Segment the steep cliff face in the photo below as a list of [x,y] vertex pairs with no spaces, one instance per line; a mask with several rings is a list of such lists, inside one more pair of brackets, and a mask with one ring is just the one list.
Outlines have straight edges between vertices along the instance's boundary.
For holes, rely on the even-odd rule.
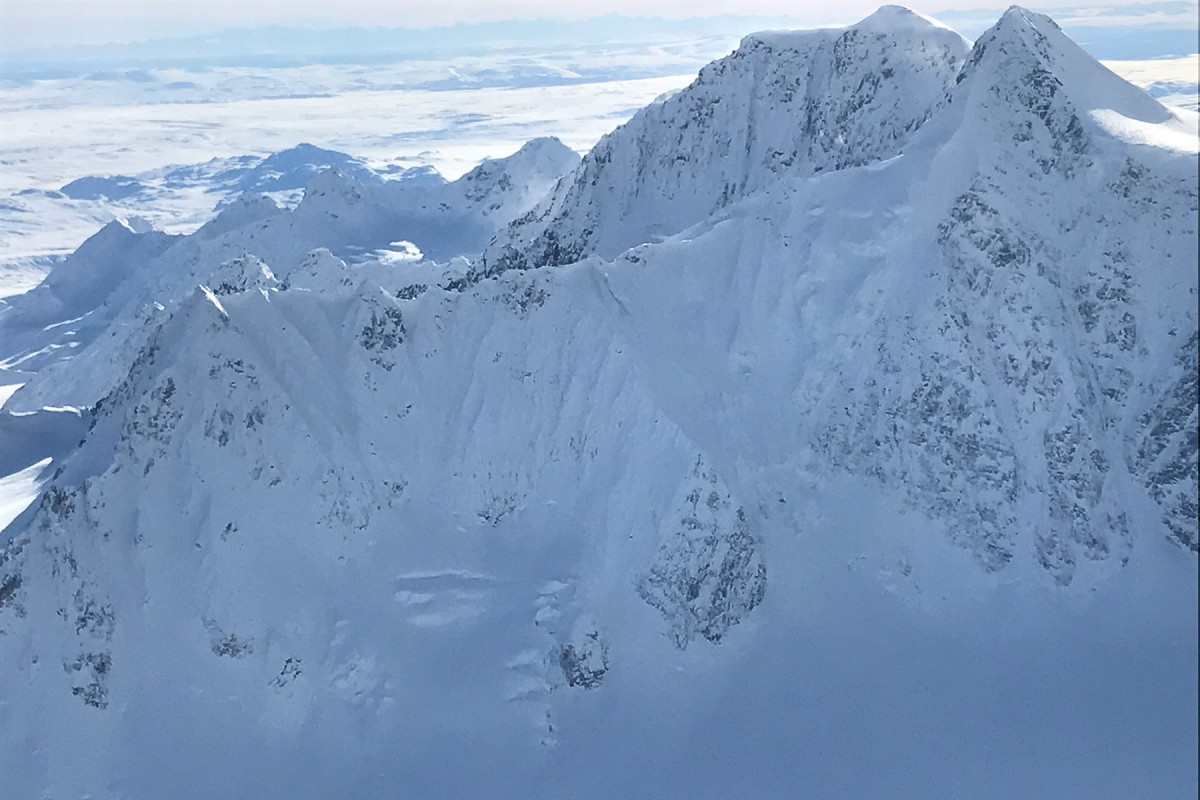
[[592,253],[611,258],[631,246],[676,234],[783,175],[804,176],[858,166],[894,157],[942,101],[969,47],[958,34],[903,8],[885,7],[860,23],[845,29],[757,34],[747,37],[733,54],[704,68],[691,86],[645,109],[598,144],[545,204],[518,220],[489,247],[479,273],[570,263]]
[[1197,520],[1200,516],[1197,505],[1198,463],[1198,436],[1197,357],[1197,336],[1194,329],[1186,340],[1180,344],[1173,363],[1167,368],[1168,380],[1151,399],[1152,405],[1138,418],[1131,435],[1127,451],[1128,465],[1160,507],[1163,521],[1176,541],[1194,552],[1198,550]]
[[[477,793],[501,777],[523,796],[789,796],[801,785],[822,796],[1038,796],[1068,785],[1088,794],[1177,794],[1194,780],[1195,729],[1197,156],[1186,123],[1084,56],[1047,18],[1012,9],[962,59],[952,34],[889,8],[847,31],[755,36],[679,96],[652,107],[600,145],[554,194],[554,228],[529,217],[496,240],[522,269],[369,261],[335,256],[375,227],[367,193],[333,174],[314,185],[304,214],[242,209],[255,222],[171,246],[193,259],[169,285],[200,282],[141,317],[103,397],[80,417],[91,427],[30,509],[5,530],[0,558],[0,769],[25,794],[75,797],[113,785],[132,798],[163,796],[185,774],[188,795],[393,796],[398,785],[435,797]],[[531,192],[487,163],[468,181],[473,207],[502,217]],[[310,245],[328,234],[331,249],[245,252],[275,218],[312,221]],[[633,169],[626,210],[582,200],[587,172],[612,163]],[[596,237],[537,268],[546,230],[582,231],[599,220]],[[727,138],[796,155],[791,164],[722,155]],[[522,150],[523,174],[547,175],[563,166],[543,143]],[[673,218],[664,187],[700,201]],[[758,96],[749,117],[718,110]],[[837,122],[846,141],[818,136]]]
[[[404,301],[368,281],[320,293],[263,284],[263,265],[248,259],[224,271],[248,280],[244,291],[198,289],[152,336],[119,386],[96,407],[86,440],[8,539],[0,580],[5,589],[1,627],[7,640],[27,643],[5,653],[4,671],[24,684],[29,708],[53,708],[64,719],[91,712],[104,737],[162,701],[143,692],[148,671],[163,669],[173,697],[186,683],[205,695],[230,679],[242,687],[252,721],[297,737],[328,714],[375,714],[388,730],[398,708],[435,730],[463,697],[477,693],[477,710],[523,742],[553,744],[559,693],[602,689],[625,644],[609,653],[631,604],[641,607],[631,625],[682,649],[696,635],[716,642],[762,601],[765,584],[756,523],[723,492],[713,501],[714,474],[695,465],[702,456],[640,386],[625,348],[594,297],[591,275],[520,277],[490,284],[467,296],[432,291]],[[29,768],[58,793],[84,791],[96,773],[56,771],[83,745],[76,735],[58,731]],[[461,694],[411,707],[409,685],[424,669],[478,673],[446,688]],[[468,666],[458,663],[465,642],[475,651]],[[638,599],[634,582],[641,576],[649,605]],[[709,575],[714,552],[724,565]]]
[[[1172,114],[1089,59],[1048,18],[1013,9],[975,44],[941,125],[954,124],[953,134],[931,129],[921,147],[937,147],[933,168],[948,167],[963,153],[971,156],[957,176],[931,175],[927,207],[936,209],[937,192],[954,192],[954,199],[937,223],[929,287],[932,304],[911,318],[886,320],[871,375],[845,403],[856,420],[835,426],[836,458],[858,449],[860,469],[878,469],[913,458],[923,501],[964,516],[956,527],[975,539],[984,563],[997,568],[1012,558],[1019,531],[1031,529],[1028,508],[1042,509],[1033,536],[1038,561],[1061,583],[1069,582],[1080,560],[1127,559],[1130,499],[1123,465],[1137,461],[1124,441],[1141,438],[1164,416],[1182,421],[1187,415],[1186,331],[1195,327],[1197,197],[1193,169],[1196,154],[1130,145],[1112,118],[1170,125]],[[1179,438],[1158,479],[1170,483],[1184,479],[1188,444]],[[1146,389],[1165,379],[1172,399],[1160,401],[1172,410],[1143,411]],[[1184,509],[1172,488],[1157,490],[1164,518],[1175,519]],[[869,443],[858,436],[861,426],[876,432]],[[878,376],[901,374],[899,385]],[[967,482],[952,490],[955,476]]]

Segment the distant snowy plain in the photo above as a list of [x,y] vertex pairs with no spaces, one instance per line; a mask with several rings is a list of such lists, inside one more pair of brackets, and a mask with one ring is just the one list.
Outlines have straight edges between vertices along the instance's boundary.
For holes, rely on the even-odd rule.
[[[733,50],[741,32],[733,35],[584,47],[571,51],[500,48],[470,56],[426,57],[385,64],[318,64],[284,67],[222,67],[103,70],[75,76],[26,79],[0,76],[0,249],[0,299],[36,286],[56,257],[71,252],[99,227],[116,217],[140,215],[170,233],[190,233],[213,216],[216,199],[204,186],[176,185],[155,178],[164,168],[250,154],[262,156],[305,142],[351,154],[379,170],[431,165],[449,180],[460,176],[485,158],[508,155],[530,138],[550,134],[581,153],[655,97],[687,86],[702,65]],[[1195,109],[1198,55],[1106,62],[1110,68],[1169,103]],[[151,190],[134,197],[64,197],[56,191],[84,176],[148,176]]]
[[0,78],[0,112],[5,118],[0,144],[0,297],[27,290],[47,268],[38,258],[70,252],[99,226],[117,216],[140,214],[170,232],[191,232],[213,215],[214,197],[193,187],[162,185],[158,193],[129,202],[46,196],[82,176],[140,175],[150,170],[248,154],[265,155],[305,142],[355,155],[377,169],[430,165],[452,180],[488,157],[506,156],[531,137],[553,135],[581,152],[660,94],[684,87],[703,64],[734,49],[737,35],[673,43],[627,45],[554,53],[499,50],[483,55],[421,59],[381,65],[342,64],[276,68],[250,67],[112,70],[71,77],[38,79]]

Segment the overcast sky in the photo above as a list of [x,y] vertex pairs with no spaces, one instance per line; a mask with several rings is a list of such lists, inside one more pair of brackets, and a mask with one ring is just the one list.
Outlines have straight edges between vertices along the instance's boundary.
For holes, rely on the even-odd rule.
[[[867,15],[880,4],[879,0],[701,0],[445,0],[199,0],[0,0],[0,48],[19,49],[119,42],[211,32],[236,27],[283,24],[323,27],[353,25],[396,27],[424,27],[448,23],[537,17],[582,18],[613,12],[625,14],[672,17],[691,17],[733,13],[789,16],[814,25],[843,22]],[[1007,0],[932,0],[908,4],[928,14],[947,9],[1004,8]],[[1092,8],[1118,5],[1117,0],[1101,0],[1086,4]],[[1068,0],[1054,5],[1078,5]]]

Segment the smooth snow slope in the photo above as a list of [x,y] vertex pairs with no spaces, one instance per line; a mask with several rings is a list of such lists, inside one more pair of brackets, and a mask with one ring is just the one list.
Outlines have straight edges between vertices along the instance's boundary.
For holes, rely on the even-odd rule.
[[[1121,136],[1095,109],[1168,129],[1182,119],[1082,56],[1046,17],[1010,9],[932,93],[903,94],[879,114],[916,120],[900,147],[849,151],[828,169],[745,167],[761,183],[614,256],[584,238],[584,260],[529,270],[542,245],[518,251],[531,216],[495,240],[522,255],[500,270],[347,264],[328,252],[207,260],[202,249],[181,278],[205,284],[165,300],[86,422],[91,428],[38,502],[5,531],[0,582],[0,769],[16,796],[569,797],[1177,797],[1196,791],[1196,154]],[[598,151],[623,164],[690,133],[681,116],[645,136],[603,142],[553,196],[579,198],[583,223],[563,216],[557,230],[583,231],[607,188],[582,185]],[[870,22],[872,62],[854,64],[864,77],[919,42],[920,19],[889,8]],[[704,186],[733,162],[716,159],[663,174],[679,187]],[[644,214],[610,235],[631,238],[662,200],[654,186],[628,195]],[[760,108],[762,129],[785,130],[795,107]],[[755,56],[800,71],[827,63],[815,55]],[[53,370],[96,370],[99,342]],[[353,218],[327,229],[333,243],[357,242]],[[52,398],[56,385],[37,374],[27,388]],[[256,223],[223,231],[228,252]],[[904,19],[893,49],[879,26]],[[800,165],[814,139],[788,144]]]

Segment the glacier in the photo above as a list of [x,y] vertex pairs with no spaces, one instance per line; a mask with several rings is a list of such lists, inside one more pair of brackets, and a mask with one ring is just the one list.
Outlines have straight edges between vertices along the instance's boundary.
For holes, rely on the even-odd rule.
[[247,194],[191,236],[170,236],[136,220],[112,223],[0,313],[0,377],[21,385],[0,410],[0,498],[31,498],[0,536],[0,773],[12,797],[1004,797],[1189,796],[1197,786],[1197,115],[1164,106],[1088,57],[1047,17],[1014,7],[974,43],[909,10],[890,5],[848,29],[754,34],[681,91],[649,105],[580,158],[559,142],[542,138],[451,183],[387,186],[330,170],[314,177],[295,209]]

